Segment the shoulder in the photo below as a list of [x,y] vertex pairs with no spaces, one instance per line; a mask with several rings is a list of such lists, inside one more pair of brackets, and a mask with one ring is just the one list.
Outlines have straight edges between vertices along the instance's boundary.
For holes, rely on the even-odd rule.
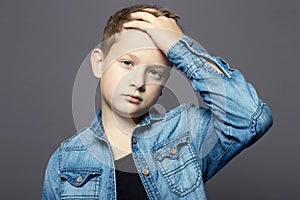
[[60,156],[63,156],[63,154],[67,154],[67,156],[71,155],[72,154],[78,154],[79,152],[83,153],[86,152],[89,147],[94,144],[97,139],[90,127],[88,128],[84,128],[73,135],[73,136],[62,142],[60,146],[58,151]]
[[[68,171],[69,170],[86,169],[86,170],[94,168],[99,168],[101,164],[98,161],[103,157],[106,152],[101,148],[99,148],[99,141],[90,128],[84,128],[78,132],[68,139],[61,143],[60,147],[57,149],[51,157],[49,162],[51,166],[56,166],[60,172]],[[100,156],[101,158],[97,158]]]
[[84,147],[83,146],[81,138],[82,136],[90,133],[90,128],[84,128],[82,129],[69,138],[62,142],[59,149],[62,151],[71,151],[76,149],[80,149]]
[[90,145],[87,143],[92,143],[95,139],[95,137],[92,132],[90,128],[84,128],[76,133],[72,136],[61,143],[60,145],[54,152],[51,156],[48,163],[48,166],[55,166],[60,169],[65,168],[64,165],[70,161],[75,159],[76,160],[78,156],[82,156],[87,153],[87,147]]

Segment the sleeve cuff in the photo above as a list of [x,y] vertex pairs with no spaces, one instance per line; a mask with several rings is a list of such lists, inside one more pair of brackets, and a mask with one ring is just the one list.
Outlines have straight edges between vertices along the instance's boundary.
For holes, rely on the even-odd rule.
[[[230,73],[231,70],[228,63],[224,60],[221,58],[216,56],[212,56],[196,41],[191,38],[187,36],[182,36],[182,37],[178,39],[178,41],[171,46],[166,53],[166,55],[171,62],[176,65],[179,60],[184,59],[182,60],[193,62],[198,61],[198,63],[195,63],[195,66],[200,67],[205,66],[205,67],[209,66],[214,73],[221,74],[212,67],[206,62],[209,61],[215,63],[224,74],[227,78],[231,78]],[[180,70],[187,71],[191,71],[189,72],[195,71],[192,69],[182,69]],[[192,66],[194,65],[190,65],[188,66]]]

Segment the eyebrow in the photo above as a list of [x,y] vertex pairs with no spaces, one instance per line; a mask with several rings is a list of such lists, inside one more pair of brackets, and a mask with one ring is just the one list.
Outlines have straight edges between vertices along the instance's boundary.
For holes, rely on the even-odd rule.
[[127,54],[123,54],[128,56],[135,61],[138,61],[139,59],[136,55],[129,53],[125,53]]
[[[140,60],[141,59],[137,56],[131,53],[126,53],[122,56],[128,56],[136,62]],[[172,66],[157,64],[159,63],[151,63],[153,64],[149,64],[146,66],[154,67],[163,68],[167,67],[171,67]]]

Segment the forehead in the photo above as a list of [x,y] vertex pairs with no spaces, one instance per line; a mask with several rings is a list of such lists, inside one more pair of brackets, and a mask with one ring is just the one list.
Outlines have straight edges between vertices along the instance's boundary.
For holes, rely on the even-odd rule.
[[128,53],[135,52],[139,52],[153,50],[150,52],[156,52],[156,54],[160,54],[163,55],[163,54],[157,47],[149,36],[145,33],[141,31],[137,30],[126,30],[114,36],[115,37],[115,41],[112,45],[109,51],[110,56],[114,56],[114,58],[116,58]]
[[117,48],[121,50],[122,51],[132,51],[136,50],[149,49],[149,48],[153,49],[157,49],[156,45],[154,43],[148,34],[138,30],[131,29],[129,30],[125,30],[121,32],[121,33],[117,35],[117,40],[115,44],[114,45],[119,47]]

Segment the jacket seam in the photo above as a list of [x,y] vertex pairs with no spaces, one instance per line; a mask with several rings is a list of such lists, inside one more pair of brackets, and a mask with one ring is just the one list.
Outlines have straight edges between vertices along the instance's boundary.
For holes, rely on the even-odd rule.
[[208,168],[213,164],[221,157],[222,157],[228,152],[234,141],[232,139],[231,141],[227,146],[224,152],[211,161],[207,167]]
[[[200,67],[196,66],[194,62],[191,64],[193,65],[195,69],[192,71],[188,68],[190,76],[192,76],[195,72],[196,71],[200,69],[204,69],[205,70],[211,74],[215,76],[218,76],[224,79],[231,79],[230,75],[223,69],[224,68],[219,66],[220,63],[216,62],[217,61],[212,58],[207,58],[202,55],[203,54],[198,52],[191,46],[190,45],[187,41],[183,40],[180,39],[180,43],[184,44],[188,49],[190,53],[196,56],[197,56],[197,58],[203,62],[203,65]],[[209,60],[217,65],[219,68],[223,73],[224,74],[219,73],[217,70],[210,66],[207,62],[207,60]]]
[[263,112],[263,107],[264,109],[265,103],[260,99],[259,98],[258,107],[255,112],[251,115],[251,119],[250,130],[252,134],[255,134],[256,132],[256,127],[258,118],[260,117]]

